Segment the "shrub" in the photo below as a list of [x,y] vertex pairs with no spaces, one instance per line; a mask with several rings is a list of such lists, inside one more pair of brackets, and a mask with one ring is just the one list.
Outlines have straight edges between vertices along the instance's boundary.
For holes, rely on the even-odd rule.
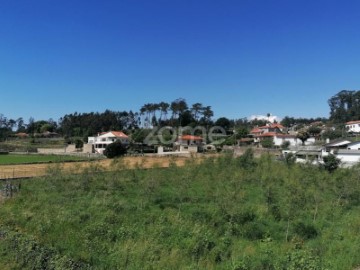
[[126,148],[122,143],[117,141],[117,142],[112,143],[108,145],[104,151],[104,155],[108,158],[114,158],[116,157],[125,155],[127,153],[127,149]]
[[243,155],[238,158],[239,163],[240,167],[245,168],[247,169],[252,168],[256,166],[256,162],[254,158],[254,153],[252,149],[250,148],[246,150]]
[[292,153],[288,153],[285,155],[285,159],[284,159],[286,164],[289,166],[293,165],[296,161],[296,156]]
[[330,154],[327,156],[325,156],[323,157],[324,165],[323,165],[326,170],[331,173],[336,170],[339,167],[341,160],[335,157],[337,156]]
[[84,143],[81,139],[76,139],[75,142],[75,147],[78,149],[83,147]]
[[318,233],[316,229],[313,225],[309,224],[305,224],[302,222],[300,222],[296,224],[294,229],[295,233],[304,239],[312,239],[317,237]]
[[289,148],[290,144],[290,142],[289,141],[285,141],[281,144],[281,148],[284,149],[284,150]]
[[267,138],[261,141],[261,146],[264,148],[272,148],[274,145],[274,143],[272,139],[271,138]]

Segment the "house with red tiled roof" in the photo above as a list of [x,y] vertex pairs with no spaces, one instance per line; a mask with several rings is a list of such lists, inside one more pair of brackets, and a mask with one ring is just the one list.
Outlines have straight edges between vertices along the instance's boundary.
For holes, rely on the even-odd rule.
[[183,136],[179,136],[177,142],[182,145],[198,145],[202,144],[203,140],[203,138],[199,136],[189,135],[181,135]]
[[191,152],[195,153],[197,152],[203,147],[204,143],[204,139],[203,138],[199,136],[189,135],[182,135],[178,137],[175,143],[175,148],[176,146],[177,151],[184,152]]
[[360,133],[360,120],[356,121],[352,121],[345,123],[345,127],[348,132],[355,133]]
[[[263,140],[268,139],[272,139],[274,144],[274,146],[280,146],[284,144],[284,143],[288,143],[289,145],[294,146],[301,145],[302,143],[300,139],[299,139],[294,135],[292,135],[285,133],[285,127],[280,124],[276,123],[275,123],[267,125],[259,127],[255,127],[250,133],[254,138],[254,143],[259,143]],[[309,138],[306,144],[310,144],[314,143],[314,138]]]
[[30,136],[26,133],[20,132],[18,133],[17,133],[14,135],[18,138],[27,138]]
[[262,134],[269,133],[284,133],[285,129],[285,127],[280,124],[276,123],[272,123],[267,125],[253,128],[250,132],[250,134],[254,136],[258,136]]
[[107,146],[108,145],[117,141],[120,141],[122,144],[127,145],[129,144],[129,138],[126,134],[121,131],[111,131],[107,132],[103,132],[93,137],[88,137],[88,144],[92,144],[94,152],[97,153],[103,154],[104,151]]

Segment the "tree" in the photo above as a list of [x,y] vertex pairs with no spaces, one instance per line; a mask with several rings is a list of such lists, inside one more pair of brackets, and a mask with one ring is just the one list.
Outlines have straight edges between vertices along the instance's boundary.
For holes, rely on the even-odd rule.
[[215,123],[215,126],[219,126],[222,127],[227,133],[230,129],[231,125],[231,121],[228,118],[224,117],[220,117],[222,118],[218,118]]
[[17,124],[17,132],[24,132],[26,129],[26,125],[25,127],[24,121],[22,117],[21,117],[16,120]]
[[191,112],[193,116],[193,117],[197,122],[199,119],[199,115],[203,108],[203,105],[200,103],[197,103],[193,104],[191,108]]
[[310,137],[309,133],[306,129],[303,129],[299,130],[297,134],[297,138],[299,138],[302,142],[303,146],[304,145],[306,140]]
[[161,102],[159,103],[160,113],[161,111],[160,118],[160,122],[164,120],[167,120],[167,116],[168,110],[170,106],[170,104],[165,102]]
[[248,128],[247,128],[243,126],[236,128],[235,132],[236,138],[237,139],[239,139],[247,137],[249,134],[249,132]]
[[326,131],[322,133],[322,137],[325,141],[327,139],[332,140],[343,137],[343,134],[341,130],[336,129],[334,130],[326,130]]
[[104,155],[108,158],[114,158],[116,157],[125,155],[127,152],[127,148],[119,141],[117,141],[108,145],[107,146],[104,151]]
[[202,117],[200,122],[205,125],[208,126],[210,125],[212,121],[211,120],[212,116],[213,118],[214,113],[211,108],[211,106],[207,106],[202,109],[202,111],[203,117]]
[[309,135],[313,136],[314,137],[318,137],[320,134],[322,130],[320,127],[314,126],[310,126],[312,127],[309,127],[308,131]]
[[336,123],[343,123],[352,120],[360,120],[360,91],[348,90],[342,90],[328,100],[328,102],[330,109],[330,119]]

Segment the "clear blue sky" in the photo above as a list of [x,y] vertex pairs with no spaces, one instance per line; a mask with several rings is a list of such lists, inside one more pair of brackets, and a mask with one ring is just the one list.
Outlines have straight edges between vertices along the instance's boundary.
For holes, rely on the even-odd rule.
[[360,1],[300,0],[273,1],[265,0],[125,0],[0,0],[0,113],[11,118],[34,116],[36,120],[52,118],[57,119],[67,113],[112,110],[138,110],[142,104],[150,102],[171,101],[182,96],[190,103],[201,102],[205,105],[211,105],[217,117],[241,118],[255,114],[271,113],[281,116],[309,117],[328,116],[327,99],[342,89],[360,89]]

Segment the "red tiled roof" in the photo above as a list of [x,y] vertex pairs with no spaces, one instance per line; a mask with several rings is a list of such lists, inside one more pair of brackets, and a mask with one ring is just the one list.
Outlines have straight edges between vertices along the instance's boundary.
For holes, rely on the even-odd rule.
[[275,123],[273,124],[267,125],[259,127],[259,129],[276,128],[283,129],[284,129],[284,126],[280,125],[282,124]]
[[184,135],[179,138],[182,140],[197,141],[202,141],[203,139],[202,137],[189,135]]
[[285,134],[276,134],[277,137],[288,138],[296,138],[296,136],[295,135]]
[[26,133],[18,133],[16,134],[15,135],[15,136],[22,137],[28,137],[28,134]]
[[252,138],[242,138],[238,141],[243,142],[252,142],[255,140]]
[[260,134],[259,137],[273,137],[279,135],[278,133],[274,132],[265,132],[267,133]]
[[121,131],[111,131],[111,133],[117,137],[126,138],[128,138],[128,136],[124,133]]
[[260,133],[263,131],[261,129],[257,128],[253,128],[250,132],[250,134]]
[[100,134],[101,136],[109,133],[113,134],[115,137],[124,138],[128,138],[128,136],[124,133],[121,131],[111,131],[107,132],[101,132]]
[[360,123],[360,120],[356,120],[358,121],[351,121],[346,123],[346,125],[356,124]]

